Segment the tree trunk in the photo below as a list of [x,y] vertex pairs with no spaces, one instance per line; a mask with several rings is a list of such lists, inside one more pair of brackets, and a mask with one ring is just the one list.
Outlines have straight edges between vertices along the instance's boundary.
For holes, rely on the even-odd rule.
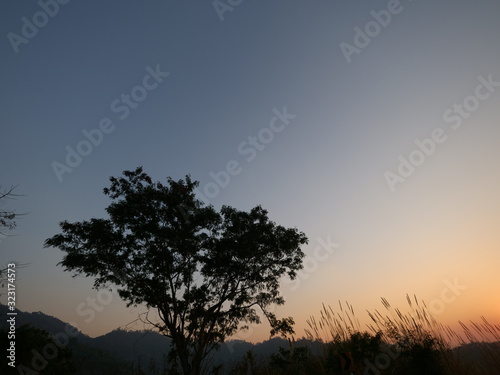
[[[187,344],[183,338],[173,334],[172,338],[175,349],[176,355],[180,362],[181,367],[183,375],[193,375],[191,366],[190,361],[189,349]],[[198,375],[200,374],[195,374]]]
[[193,353],[190,349],[189,345],[182,339],[177,338],[174,342],[176,349],[177,356],[180,362],[182,370],[183,375],[201,375],[201,365],[203,354],[203,352],[198,350]]

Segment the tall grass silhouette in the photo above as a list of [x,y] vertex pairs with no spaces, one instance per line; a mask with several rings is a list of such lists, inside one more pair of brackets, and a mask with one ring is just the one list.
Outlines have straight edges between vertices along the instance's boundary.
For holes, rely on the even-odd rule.
[[[398,308],[393,308],[386,298],[381,299],[384,310],[366,311],[371,321],[364,333],[367,337],[381,336],[379,351],[361,359],[353,354],[356,369],[352,373],[379,373],[402,374],[500,374],[500,326],[489,323],[485,318],[481,316],[481,323],[471,322],[467,324],[459,322],[463,332],[459,333],[440,323],[430,312],[424,301],[419,301],[416,296],[405,295],[409,311],[403,312]],[[352,342],[358,335],[363,333],[353,308],[347,301],[343,305],[339,300],[339,311],[334,311],[331,307],[323,305],[318,319],[311,317],[307,322],[306,337],[310,340],[320,341],[327,346],[353,347]],[[377,356],[381,356],[377,364]]]
[[[290,346],[267,358],[252,358],[252,368],[240,365],[228,373],[233,374],[277,375],[282,374],[293,375],[351,374],[355,375],[368,374],[418,375],[500,375],[500,325],[492,324],[482,317],[480,322],[459,323],[462,332],[456,331],[438,321],[423,301],[414,296],[405,295],[408,307],[405,311],[391,306],[387,299],[381,298],[383,310],[367,311],[370,323],[362,327],[353,306],[347,302],[338,302],[338,309],[323,304],[318,317],[312,316],[306,321],[305,338],[310,345],[304,346],[304,340],[299,340],[302,346],[293,338],[289,339]],[[351,359],[352,363],[346,362],[346,356]]]

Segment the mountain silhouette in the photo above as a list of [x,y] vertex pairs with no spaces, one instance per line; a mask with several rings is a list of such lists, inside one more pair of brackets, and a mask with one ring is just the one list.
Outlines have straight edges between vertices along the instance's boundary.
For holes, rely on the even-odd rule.
[[[30,313],[16,309],[16,326],[19,327],[28,324],[48,332],[52,335],[56,335],[69,329],[78,332],[69,345],[73,352],[75,358],[79,364],[89,366],[89,361],[93,362],[94,368],[90,370],[92,374],[98,374],[105,370],[95,368],[96,364],[95,358],[101,358],[108,368],[120,361],[128,365],[132,363],[147,373],[152,363],[157,368],[162,368],[165,357],[170,348],[171,339],[156,332],[147,330],[139,331],[129,331],[117,329],[93,339],[62,320],[39,311]],[[264,358],[279,351],[280,347],[288,347],[288,341],[280,338],[274,338],[257,344],[253,344],[242,340],[234,340],[221,344],[218,350],[211,353],[210,361],[211,365],[238,363],[250,349],[256,357]],[[0,312],[2,316],[7,316],[8,306],[0,304]],[[0,327],[9,328],[6,319],[1,319]]]

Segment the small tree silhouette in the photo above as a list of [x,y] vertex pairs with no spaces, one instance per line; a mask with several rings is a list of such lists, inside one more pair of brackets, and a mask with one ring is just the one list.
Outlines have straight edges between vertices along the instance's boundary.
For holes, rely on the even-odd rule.
[[45,240],[45,246],[56,246],[66,253],[61,264],[67,270],[95,278],[95,288],[116,284],[120,297],[132,305],[144,304],[158,313],[162,323],[151,323],[172,340],[171,358],[184,375],[199,375],[206,355],[239,329],[241,323],[261,323],[256,309],[261,309],[271,326],[271,334],[293,334],[292,318],[279,319],[267,308],[274,304],[283,305],[284,300],[279,291],[279,279],[286,274],[293,279],[302,265],[304,254],[299,247],[307,242],[306,235],[294,228],[284,228],[269,220],[266,210],[259,206],[245,212],[224,205],[219,212],[195,198],[194,190],[198,183],[192,181],[188,175],[185,180],[167,179],[168,185],[153,181],[140,167],[134,171],[124,171],[124,177],[110,179],[111,185],[103,191],[114,201],[105,209],[111,218],[70,223],[66,221],[61,223],[62,233]]
[[[17,224],[16,219],[23,214],[16,213],[15,210],[4,209],[0,209],[0,244],[3,238],[7,236],[6,231],[15,229]],[[1,185],[0,188],[0,206],[4,204],[7,199],[12,199],[21,195],[19,195],[14,193],[16,186],[12,186],[5,190],[1,191]],[[7,267],[3,264],[0,268],[0,285],[3,287],[6,280],[6,275]],[[16,264],[16,268],[26,267],[26,264]]]

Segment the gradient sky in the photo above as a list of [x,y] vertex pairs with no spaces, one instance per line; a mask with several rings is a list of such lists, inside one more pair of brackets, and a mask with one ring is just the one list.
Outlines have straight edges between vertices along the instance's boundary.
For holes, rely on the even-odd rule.
[[[287,301],[277,314],[294,317],[299,338],[309,315],[317,316],[323,302],[336,308],[338,299],[352,303],[361,321],[367,321],[366,309],[381,308],[380,296],[404,309],[406,292],[435,305],[439,321],[449,324],[485,317],[500,322],[500,197],[500,115],[500,87],[494,83],[484,86],[484,81],[500,82],[500,4],[497,0],[319,1],[278,0],[269,2],[244,0],[219,16],[212,1],[109,1],[72,1],[48,9],[54,16],[44,16],[37,1],[4,2],[0,5],[1,107],[0,185],[5,188],[15,184],[17,193],[25,195],[3,206],[27,214],[18,220],[18,228],[0,242],[0,263],[15,261],[30,265],[18,270],[17,307],[26,311],[41,311],[77,325],[85,333],[95,337],[133,321],[141,309],[128,309],[116,294],[92,315],[86,302],[97,295],[91,279],[73,278],[58,265],[64,254],[57,249],[43,249],[43,240],[59,232],[58,222],[104,217],[108,199],[101,193],[110,178],[140,165],[156,180],[183,178],[187,173],[200,182],[202,191],[214,181],[210,174],[224,170],[229,160],[237,162],[241,172],[207,202],[217,207],[226,204],[245,210],[261,203],[275,222],[304,231],[309,238],[307,266],[294,283],[284,281],[282,291]],[[85,138],[82,132],[97,128],[102,120],[110,119],[112,130],[60,181],[53,169],[54,162],[64,164],[69,147],[75,150]],[[140,89],[149,67],[170,73],[151,91]],[[280,132],[267,131],[276,112],[286,108],[290,121]],[[266,339],[270,328],[266,324],[238,337],[252,341]],[[134,91],[138,96],[146,92],[148,96],[125,112],[121,97]],[[339,245],[330,254],[316,248],[327,241]],[[372,11],[380,12],[385,26],[376,26]],[[359,48],[347,58],[340,45]],[[249,138],[260,136],[265,140],[252,147]],[[426,144],[428,155],[418,150],[418,140]],[[370,33],[369,42],[358,36],[359,30]],[[449,283],[459,283],[458,294],[450,291]],[[25,22],[41,25],[35,34]],[[403,166],[411,157],[418,167]]]

